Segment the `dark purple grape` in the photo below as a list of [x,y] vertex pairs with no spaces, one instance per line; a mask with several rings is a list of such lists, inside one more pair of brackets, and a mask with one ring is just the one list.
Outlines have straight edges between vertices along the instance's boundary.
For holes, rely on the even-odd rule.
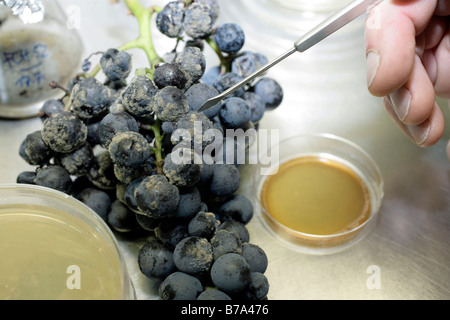
[[249,265],[241,255],[234,253],[228,253],[219,257],[213,264],[211,268],[211,278],[213,282],[218,288],[226,293],[237,293],[247,288],[251,280],[251,274]]
[[169,182],[165,176],[159,174],[150,176],[144,178],[137,187],[135,191],[136,203],[139,210],[143,213],[151,217],[158,218],[170,217],[175,215],[178,206],[179,198],[179,192],[177,187],[169,183]]
[[151,106],[154,111],[156,116],[162,121],[176,122],[182,117],[189,111],[189,106],[188,101],[186,97],[182,91],[176,87],[168,86],[163,88],[155,95],[153,100]]
[[25,156],[26,161],[30,164],[35,165],[42,165],[47,164],[52,157],[55,153],[44,141],[42,137],[42,133],[40,129],[35,132],[28,134],[23,142],[23,149]]
[[37,186],[38,185],[54,189],[65,193],[70,194],[72,189],[72,181],[69,174],[63,167],[56,165],[50,165],[38,168],[37,167],[36,176],[34,182]]
[[103,147],[108,148],[110,143],[116,133],[130,131],[139,132],[138,122],[127,112],[122,111],[120,112],[108,113],[100,122],[98,126],[98,137],[100,142]]
[[176,55],[175,62],[180,65],[181,68],[187,72],[190,77],[191,82],[194,83],[198,81],[203,75],[205,71],[206,67],[206,61],[204,56],[200,49],[196,47],[185,47],[181,52]]
[[135,76],[131,81],[127,87],[123,92],[121,98],[122,104],[126,112],[130,113],[137,120],[146,122],[154,120],[153,110],[149,106],[154,96],[158,91],[158,89],[152,81],[148,78],[144,76]]
[[106,221],[108,216],[108,211],[111,204],[112,203],[111,198],[105,191],[94,188],[87,188],[78,194],[77,199],[84,203],[100,216],[104,220]]
[[57,157],[58,163],[66,169],[69,173],[69,174],[78,176],[82,175],[87,174],[94,160],[94,155],[93,150],[90,144],[86,143],[81,147],[73,152],[67,153],[58,154]]
[[265,299],[269,291],[269,283],[267,278],[264,274],[257,272],[252,272],[250,275],[250,281],[248,287],[245,291],[246,298],[249,300],[260,300]]
[[213,253],[211,245],[207,239],[194,236],[190,236],[180,241],[175,247],[173,255],[174,263],[178,270],[191,275],[199,275],[209,270],[213,261]]
[[17,183],[26,184],[35,184],[36,172],[32,171],[22,171],[17,177],[16,181]]
[[131,62],[131,55],[126,52],[120,51],[114,48],[110,48],[102,56],[100,60],[100,64],[103,71],[109,80],[115,82],[125,80],[131,72],[132,67]]
[[251,118],[251,111],[249,106],[245,100],[241,98],[237,97],[231,97],[224,100],[222,108],[220,110],[219,114],[221,122],[225,128],[235,129],[242,128],[247,125]]
[[204,238],[209,239],[213,236],[216,231],[217,226],[221,223],[217,220],[215,214],[210,212],[199,212],[191,219],[188,225],[188,231],[191,236],[201,237]]
[[240,174],[238,170],[235,165],[231,164],[216,164],[214,167],[214,171],[211,179],[210,186],[210,190],[213,195],[225,197],[226,196],[231,196],[239,188],[240,182]]
[[132,131],[118,132],[113,138],[108,148],[111,159],[116,164],[130,168],[137,168],[145,162],[150,156],[150,147],[148,142],[140,133]]
[[239,51],[243,46],[245,42],[245,35],[242,29],[238,24],[234,23],[226,23],[219,26],[216,31],[214,35],[214,39],[219,49],[224,52],[229,54],[233,54]]
[[257,272],[264,273],[268,266],[268,258],[266,254],[263,249],[258,246],[254,244],[248,243],[244,243],[242,249],[242,255],[248,263],[250,267],[251,272]]
[[[208,99],[212,98],[218,95],[219,93],[216,88],[211,85],[204,83],[198,83],[191,86],[185,93],[185,95],[188,101],[190,111],[198,111]],[[221,101],[214,106],[202,112],[210,119],[214,118],[219,112],[222,106]]]
[[72,112],[82,119],[90,119],[102,116],[106,114],[111,103],[111,95],[109,89],[94,78],[81,79],[74,87],[71,94],[71,102]]
[[144,243],[144,244],[139,251],[138,256],[138,264],[140,269],[142,273],[148,277],[153,278],[164,278],[168,276],[176,270],[173,260],[173,253],[168,249],[158,240],[153,239]]
[[283,99],[284,94],[281,85],[275,80],[271,78],[261,78],[253,87],[253,91],[261,97],[265,101],[266,110],[272,110],[278,107],[281,103]]
[[170,38],[174,38],[182,36],[183,28],[184,6],[183,2],[176,1],[172,1],[167,3],[157,15],[156,20],[156,25],[159,31],[165,35]]
[[228,220],[232,219],[246,224],[252,219],[254,210],[253,205],[247,197],[243,195],[236,194],[230,199],[220,207],[219,211],[220,215],[225,219],[222,220]]
[[214,288],[208,288],[200,294],[197,298],[197,300],[233,300],[227,294],[222,291],[219,290]]
[[43,121],[50,117],[54,114],[62,112],[64,107],[64,103],[60,100],[56,99],[52,99],[45,101],[38,113],[38,117]]
[[221,256],[228,253],[233,253],[242,254],[242,243],[239,237],[235,234],[226,230],[218,230],[215,234],[210,240],[213,250],[214,260],[217,260]]
[[183,23],[183,27],[186,34],[194,39],[199,38],[205,38],[211,33],[214,21],[213,14],[209,5],[201,4],[203,3],[194,2],[189,4],[185,10],[185,13]]
[[159,287],[158,292],[162,300],[195,300],[199,294],[204,290],[200,281],[200,280],[195,277],[182,272],[177,271],[173,273],[166,277]]
[[42,138],[46,145],[48,145],[53,151],[63,153],[68,153],[77,149],[86,143],[87,137],[87,127],[77,116],[70,112],[61,112],[54,115],[44,121],[42,131],[41,129]]
[[165,63],[158,66],[155,70],[153,76],[154,81],[156,85],[159,89],[170,86],[175,87],[181,90],[186,90],[192,83],[191,77],[189,75],[182,67],[175,63]]
[[108,210],[107,217],[107,221],[110,226],[115,230],[119,232],[129,232],[137,229],[139,226],[135,216],[135,213],[128,208],[124,203],[116,199],[111,204]]

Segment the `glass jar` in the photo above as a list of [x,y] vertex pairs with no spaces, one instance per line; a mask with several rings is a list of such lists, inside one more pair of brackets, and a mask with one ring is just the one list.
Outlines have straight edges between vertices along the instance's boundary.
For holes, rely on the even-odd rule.
[[72,28],[57,1],[42,0],[38,1],[0,1],[0,118],[23,118],[35,116],[45,100],[60,97],[65,93],[59,89],[52,89],[49,84],[53,81],[63,86],[67,84],[68,80],[73,77],[80,64],[81,55],[83,50],[81,41],[76,31]]

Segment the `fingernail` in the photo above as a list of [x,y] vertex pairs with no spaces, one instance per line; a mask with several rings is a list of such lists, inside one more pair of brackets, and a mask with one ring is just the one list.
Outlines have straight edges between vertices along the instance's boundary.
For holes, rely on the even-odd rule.
[[412,98],[411,92],[407,89],[403,87],[390,95],[390,96],[392,103],[393,108],[396,113],[398,118],[403,122],[406,118],[409,112],[411,100]]
[[431,127],[430,123],[428,120],[423,123],[419,125],[409,126],[406,127],[417,145],[421,145],[427,140]]
[[367,62],[367,84],[368,88],[370,88],[378,70],[380,63],[380,57],[377,51],[373,50],[370,50],[367,54],[366,58]]

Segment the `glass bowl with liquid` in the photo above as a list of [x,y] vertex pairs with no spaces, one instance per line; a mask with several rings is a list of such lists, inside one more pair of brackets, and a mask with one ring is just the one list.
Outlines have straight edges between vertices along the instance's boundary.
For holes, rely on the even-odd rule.
[[[267,154],[279,160],[267,165],[258,164],[254,174],[254,186],[258,209],[262,223],[269,233],[286,245],[297,251],[310,254],[329,254],[341,251],[355,244],[366,236],[374,227],[383,196],[383,179],[379,169],[368,153],[357,145],[343,138],[328,134],[305,134],[289,138],[271,146]],[[271,163],[262,159],[261,163]]]
[[58,191],[44,187],[22,184],[0,185],[0,299],[29,300],[135,300],[135,292],[119,247],[114,235],[106,224],[93,210],[74,198]]

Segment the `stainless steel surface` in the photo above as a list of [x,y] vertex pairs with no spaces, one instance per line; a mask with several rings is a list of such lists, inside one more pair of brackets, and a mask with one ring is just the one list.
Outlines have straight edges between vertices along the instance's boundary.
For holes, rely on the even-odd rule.
[[[404,136],[385,112],[380,100],[369,95],[365,82],[365,55],[360,21],[346,27],[304,54],[293,57],[267,74],[281,82],[285,93],[284,101],[280,107],[264,116],[261,128],[279,130],[280,139],[306,132],[326,132],[340,135],[357,143],[372,156],[380,168],[385,182],[385,195],[377,225],[369,235],[354,247],[335,255],[315,256],[293,252],[272,239],[263,228],[257,214],[248,226],[252,243],[262,246],[269,258],[269,267],[266,273],[270,283],[269,299],[450,299],[450,163],[446,157],[445,148],[450,135],[450,114],[446,102],[440,101],[447,123],[447,128],[443,138],[434,146],[426,149],[415,146]],[[86,52],[92,52],[119,45],[137,34],[132,18],[124,15],[122,5],[109,6],[109,2],[64,0],[63,5],[78,5],[82,13],[81,33],[86,45]],[[278,49],[288,47],[293,35],[258,18],[242,20],[259,11],[248,11],[249,1],[243,0],[228,6],[222,1],[222,21],[241,21],[249,39],[245,48],[275,56]],[[40,120],[34,118],[20,121],[0,120],[0,183],[14,182],[20,171],[33,169],[18,156],[19,145],[28,133],[41,129]],[[135,238],[117,234],[139,299],[157,299],[156,293],[158,282],[148,279],[139,272],[136,255],[146,237]],[[243,166],[241,170],[243,182],[239,192],[252,195],[252,166]],[[155,34],[155,41],[161,41],[161,50],[172,50],[172,45]],[[265,38],[274,37],[269,48],[255,35],[263,33]],[[260,3],[270,5],[268,0],[253,0],[251,4]],[[101,19],[102,28],[98,27],[95,19]],[[136,52],[135,56],[138,60],[142,57]],[[208,61],[215,61],[211,54]],[[96,27],[95,36],[91,31]]]
[[206,101],[199,111],[204,111],[214,106],[219,102],[237,90],[263,74],[271,68],[291,55],[296,51],[303,52],[310,48],[366,12],[371,8],[378,4],[383,0],[355,0],[340,10],[333,14],[315,27],[306,33],[294,43],[294,47],[288,50],[277,58],[268,63],[253,73],[218,95]]

